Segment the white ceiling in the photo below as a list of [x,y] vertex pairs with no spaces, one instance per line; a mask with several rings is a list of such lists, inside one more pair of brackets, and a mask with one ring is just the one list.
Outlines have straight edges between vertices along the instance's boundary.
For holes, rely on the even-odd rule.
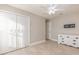
[[9,6],[11,6],[24,10],[35,14],[46,18],[49,19],[51,19],[56,16],[62,14],[67,14],[71,13],[69,14],[74,13],[79,13],[79,5],[75,4],[77,5],[64,4],[57,4],[57,7],[55,8],[60,9],[64,9],[60,11],[55,12],[57,13],[53,15],[49,15],[48,12],[48,10],[49,4],[12,4]]

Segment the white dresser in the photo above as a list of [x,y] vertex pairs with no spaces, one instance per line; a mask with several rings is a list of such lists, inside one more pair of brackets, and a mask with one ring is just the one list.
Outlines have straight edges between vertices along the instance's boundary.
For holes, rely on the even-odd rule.
[[69,35],[63,34],[59,34],[58,37],[58,44],[63,44],[75,47],[79,47],[79,35]]

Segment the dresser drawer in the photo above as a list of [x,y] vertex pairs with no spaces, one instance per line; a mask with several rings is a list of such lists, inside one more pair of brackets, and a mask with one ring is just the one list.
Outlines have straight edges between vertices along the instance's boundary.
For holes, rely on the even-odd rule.
[[58,44],[62,43],[62,40],[64,40],[64,35],[58,35]]
[[72,43],[72,45],[70,46],[77,47],[77,43]]
[[58,43],[64,44],[75,47],[79,47],[79,36],[77,35],[78,36],[74,35],[59,35],[58,38]]

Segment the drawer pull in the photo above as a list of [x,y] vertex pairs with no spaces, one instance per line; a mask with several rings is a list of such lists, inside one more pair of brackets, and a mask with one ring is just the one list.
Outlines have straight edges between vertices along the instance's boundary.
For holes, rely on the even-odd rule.
[[62,40],[64,39],[63,37]]
[[66,37],[69,38],[69,36]]
[[78,37],[75,38],[78,39]]
[[64,42],[63,40],[62,42]]
[[77,40],[72,40],[75,41]]
[[62,37],[61,35],[60,37]]
[[76,45],[76,43],[72,43],[75,45]]

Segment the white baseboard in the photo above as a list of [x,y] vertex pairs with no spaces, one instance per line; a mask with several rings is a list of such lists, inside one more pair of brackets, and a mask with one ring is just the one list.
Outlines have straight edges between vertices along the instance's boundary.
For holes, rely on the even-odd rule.
[[42,41],[38,41],[30,44],[29,46],[31,46],[35,45],[40,44],[46,41],[47,40],[40,40]]
[[50,39],[48,40],[56,41],[57,43],[57,39]]

